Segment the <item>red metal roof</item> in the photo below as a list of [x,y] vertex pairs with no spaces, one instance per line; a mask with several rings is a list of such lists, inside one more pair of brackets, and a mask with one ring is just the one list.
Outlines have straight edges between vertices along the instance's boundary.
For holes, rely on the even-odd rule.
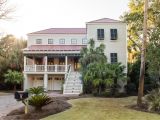
[[103,18],[101,19],[100,19],[88,22],[89,23],[119,23],[123,21],[121,21],[108,18]]
[[86,47],[86,45],[32,45],[29,47],[24,49],[24,51],[79,51],[84,47]]
[[86,28],[49,28],[51,29],[47,29],[34,32],[28,34],[86,34]]

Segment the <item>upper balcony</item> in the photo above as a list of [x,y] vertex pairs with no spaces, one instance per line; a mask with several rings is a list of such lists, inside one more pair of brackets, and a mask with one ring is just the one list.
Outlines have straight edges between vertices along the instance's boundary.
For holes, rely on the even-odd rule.
[[80,65],[79,62],[79,57],[77,56],[66,56],[68,55],[64,56],[60,55],[61,56],[47,55],[49,56],[42,55],[38,54],[40,55],[31,55],[33,54],[25,56],[24,57],[24,73],[29,74],[41,74],[45,73],[50,74],[63,74],[67,73],[69,68],[72,70],[70,71],[76,71],[78,70]]
[[24,72],[29,72],[33,73],[38,72],[42,72],[57,73],[63,73],[67,72],[67,71],[69,67],[69,65],[65,66],[67,65],[25,65],[24,70]]

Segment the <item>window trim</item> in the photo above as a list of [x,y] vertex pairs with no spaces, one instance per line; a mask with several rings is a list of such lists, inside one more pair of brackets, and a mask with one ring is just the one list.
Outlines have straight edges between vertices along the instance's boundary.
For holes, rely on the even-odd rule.
[[[73,45],[77,44],[77,39],[73,38],[75,39],[71,39],[71,44],[75,44]],[[75,42],[72,41],[76,40],[75,41]]]
[[[118,63],[118,53],[113,52],[115,53],[110,53],[110,60],[111,64]],[[111,55],[115,54],[114,55],[114,56]],[[116,56],[115,57],[115,55],[116,55]]]
[[[48,40],[48,45],[49,44],[54,44],[54,40],[49,38]],[[49,42],[51,39],[52,41],[53,42]]]
[[[65,44],[65,39],[60,39],[59,40],[59,44]],[[63,40],[64,42],[61,41]]]
[[[118,29],[116,28],[111,28],[110,31],[110,39],[111,41],[115,41],[118,40]],[[116,30],[116,34],[114,31],[114,38],[112,38],[112,30]],[[115,37],[115,35],[116,35],[116,36]]]
[[[104,40],[105,38],[105,30],[101,28],[100,28],[98,29],[97,30],[97,40]],[[100,30],[100,34],[99,36],[99,32]],[[103,35],[102,33],[103,30]],[[103,37],[102,38],[102,36],[103,36]]]
[[42,39],[36,39],[36,44],[42,44]]

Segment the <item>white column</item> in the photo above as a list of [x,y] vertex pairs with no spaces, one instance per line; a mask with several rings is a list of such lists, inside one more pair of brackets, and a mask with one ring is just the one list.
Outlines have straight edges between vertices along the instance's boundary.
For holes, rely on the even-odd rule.
[[48,59],[46,55],[44,59],[45,59],[45,70],[47,73],[47,65]]
[[33,57],[33,63],[31,64],[35,65],[35,57]]
[[67,72],[68,60],[68,56],[65,56],[65,71]]
[[27,60],[25,59],[27,59],[25,55],[24,57],[24,71],[27,71],[25,70],[26,68],[26,64]]
[[48,74],[45,73],[44,76],[44,90],[47,91],[48,91]]
[[24,74],[24,75],[23,88],[24,92],[27,88],[28,90],[28,81],[27,74]]

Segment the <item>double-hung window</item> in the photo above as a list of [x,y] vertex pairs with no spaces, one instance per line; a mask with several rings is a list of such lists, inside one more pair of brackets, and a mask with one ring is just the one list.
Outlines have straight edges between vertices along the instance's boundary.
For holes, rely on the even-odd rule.
[[53,44],[53,39],[48,39],[48,44]]
[[71,39],[71,44],[77,44],[77,39]]
[[83,38],[82,40],[82,44],[87,44],[88,43],[86,38]]
[[97,29],[97,39],[100,40],[104,40],[104,36],[105,38],[104,33],[104,29]]
[[59,42],[59,44],[65,44],[65,39],[60,39]]
[[42,44],[42,39],[36,39],[36,44]]
[[117,53],[110,53],[111,63],[117,63],[118,62],[118,58]]
[[110,29],[110,34],[111,40],[117,40],[118,34],[117,36],[118,32],[117,34],[117,29]]

